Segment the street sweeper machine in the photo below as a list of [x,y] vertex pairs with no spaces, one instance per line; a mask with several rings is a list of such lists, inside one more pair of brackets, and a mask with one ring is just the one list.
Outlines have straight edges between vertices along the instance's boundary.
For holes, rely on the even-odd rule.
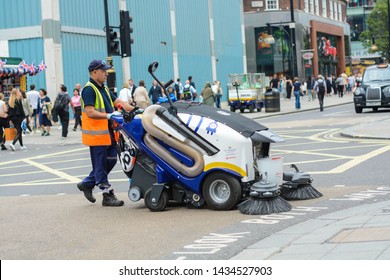
[[228,103],[230,107],[230,111],[234,112],[238,109],[242,113],[244,113],[246,108],[252,114],[256,109],[259,113],[264,106],[264,95],[266,82],[265,80],[266,78],[264,73],[243,73],[241,74],[232,74],[228,75]]
[[[115,129],[120,133],[118,140],[118,154],[122,167],[130,182],[128,195],[131,202],[143,199],[146,206],[152,211],[162,211],[173,201],[199,207],[206,205],[213,210],[229,210],[238,208],[243,214],[265,214],[289,211],[292,206],[284,199],[308,199],[322,196],[311,184],[313,179],[309,175],[296,169],[290,172],[283,172],[283,157],[271,155],[271,143],[283,142],[282,138],[264,126],[239,114],[194,102],[184,101],[171,102],[169,95],[167,96],[169,102],[150,106],[142,111],[136,108],[131,112],[122,111],[122,116],[114,116]],[[164,90],[174,81],[169,81],[163,86],[154,74],[159,63],[155,62],[149,66],[148,71]]]

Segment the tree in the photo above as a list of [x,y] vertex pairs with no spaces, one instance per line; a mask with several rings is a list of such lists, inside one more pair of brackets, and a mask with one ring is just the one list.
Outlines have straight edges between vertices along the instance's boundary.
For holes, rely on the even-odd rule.
[[[363,44],[363,46],[369,48],[369,53],[373,53],[375,52],[380,53],[382,57],[386,57],[390,60],[390,49],[388,23],[388,0],[378,0],[374,8],[367,18],[367,24],[368,28],[360,34],[360,40]],[[377,48],[376,52],[370,48],[373,42],[374,39]]]

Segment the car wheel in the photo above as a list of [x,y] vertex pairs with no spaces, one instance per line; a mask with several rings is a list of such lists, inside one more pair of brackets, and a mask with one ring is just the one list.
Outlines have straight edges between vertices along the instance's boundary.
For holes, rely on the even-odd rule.
[[363,108],[360,107],[356,107],[355,105],[355,112],[358,113],[362,113]]

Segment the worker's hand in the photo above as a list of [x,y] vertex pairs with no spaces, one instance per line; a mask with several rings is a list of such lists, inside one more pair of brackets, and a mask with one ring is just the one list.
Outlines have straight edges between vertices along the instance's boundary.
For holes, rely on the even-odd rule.
[[108,120],[109,118],[109,121],[112,117],[113,116],[118,116],[122,115],[122,113],[118,111],[114,111],[113,113],[108,113],[106,116]]

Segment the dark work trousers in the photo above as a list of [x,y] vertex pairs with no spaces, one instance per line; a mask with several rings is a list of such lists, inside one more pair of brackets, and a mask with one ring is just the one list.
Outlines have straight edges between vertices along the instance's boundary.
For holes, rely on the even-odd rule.
[[318,94],[318,98],[320,107],[320,111],[323,111],[323,105],[325,92],[323,92],[319,91]]
[[90,146],[90,154],[92,165],[92,170],[89,175],[82,182],[82,184],[88,186],[92,188],[96,185],[102,184],[106,187],[110,187],[108,180],[108,175],[116,164],[117,160],[117,155],[116,144],[113,138],[112,132],[110,133],[112,142],[111,146]]
[[81,128],[81,106],[77,107],[74,107],[75,115],[74,113],[75,120],[74,129],[78,129],[77,128],[79,124]]
[[59,116],[62,127],[62,137],[67,137],[68,132],[69,120],[69,112],[65,110],[60,110],[58,113],[58,118]]
[[7,118],[1,118],[0,116],[0,133],[1,139],[0,144],[5,144],[6,140],[4,139],[6,139],[5,130],[7,128],[9,128],[9,123]]

